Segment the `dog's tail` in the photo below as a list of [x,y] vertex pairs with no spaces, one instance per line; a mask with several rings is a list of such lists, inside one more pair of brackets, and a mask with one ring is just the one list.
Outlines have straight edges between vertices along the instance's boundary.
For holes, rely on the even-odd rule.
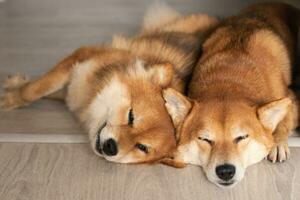
[[161,2],[157,2],[150,6],[146,13],[144,17],[143,25],[142,29],[145,31],[152,30],[162,27],[166,24],[172,21],[181,16],[178,12],[170,7],[165,3]]

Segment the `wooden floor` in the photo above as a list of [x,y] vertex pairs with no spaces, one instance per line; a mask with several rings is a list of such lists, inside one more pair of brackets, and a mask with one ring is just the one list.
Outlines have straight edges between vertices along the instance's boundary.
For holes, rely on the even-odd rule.
[[110,163],[99,158],[92,153],[87,145],[83,144],[48,144],[2,143],[0,147],[0,200],[15,200],[19,199],[26,200],[115,200],[123,199],[134,200],[148,199],[151,200],[167,200],[216,199],[229,200],[233,199],[254,200],[260,199],[265,200],[276,200],[280,199],[285,200],[296,200],[300,199],[300,172],[299,168],[300,164],[300,159],[296,159],[300,154],[300,149],[292,149],[292,159],[288,162],[281,164],[271,164],[267,160],[248,169],[245,179],[233,189],[226,190],[222,190],[213,185],[208,183],[199,167],[191,166],[185,169],[174,169],[166,166],[158,165],[149,166],[145,165],[126,165]]
[[[264,161],[250,168],[243,181],[232,190],[222,190],[207,181],[200,168],[193,166],[180,170],[160,165],[151,166],[143,165],[138,166],[116,164],[107,162],[94,155],[87,143],[87,137],[73,117],[61,102],[42,100],[28,107],[8,112],[0,112],[0,200],[61,200],[113,200],[128,199],[132,200],[189,199],[231,199],[296,200],[300,199],[300,148],[292,148],[292,157],[287,163],[274,165]],[[91,45],[108,42],[113,34],[121,33],[127,35],[131,35],[137,31],[145,9],[154,1],[144,0],[91,0],[87,1],[73,0],[28,0],[24,1],[16,0],[0,0],[0,82],[9,74],[22,73],[35,77],[47,71],[60,59],[78,47],[84,45]],[[234,13],[254,0],[165,0],[170,5],[183,13],[202,12],[221,17]],[[287,1],[300,7],[300,2],[295,0]],[[291,146],[297,146],[299,140],[291,140]]]

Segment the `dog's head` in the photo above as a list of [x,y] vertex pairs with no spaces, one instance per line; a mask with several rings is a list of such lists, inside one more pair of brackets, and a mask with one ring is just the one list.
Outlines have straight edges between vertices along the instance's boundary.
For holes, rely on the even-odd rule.
[[232,186],[243,178],[246,168],[251,165],[260,161],[266,157],[273,144],[273,140],[272,133],[278,124],[284,117],[291,102],[287,97],[261,106],[253,106],[241,100],[209,100],[196,102],[185,97],[175,91],[169,89],[164,92],[164,97],[166,101],[166,105],[177,129],[178,147],[173,156],[175,161],[194,164],[202,166],[209,180],[221,187]]
[[[165,102],[162,96],[162,88],[166,87],[172,82],[173,76],[173,68],[169,63],[153,64],[147,64],[143,61],[134,59],[127,62],[123,61],[122,66],[115,68],[113,63],[107,67],[99,70],[106,70],[110,67],[112,68],[109,77],[102,73],[94,73],[95,76],[102,76],[101,79],[106,79],[105,84],[102,84],[101,89],[97,89],[97,93],[93,98],[82,116],[85,120],[85,123],[88,130],[92,148],[97,155],[101,156],[110,161],[122,163],[136,163],[155,162],[167,155],[169,151],[176,148],[176,143],[172,121],[164,105]],[[91,81],[97,81],[91,77]],[[116,62],[117,64],[122,62]]]

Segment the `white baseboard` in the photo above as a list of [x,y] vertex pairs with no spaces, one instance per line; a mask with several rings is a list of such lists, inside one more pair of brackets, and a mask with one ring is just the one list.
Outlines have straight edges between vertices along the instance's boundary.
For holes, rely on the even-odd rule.
[[288,142],[290,147],[300,147],[300,137],[290,137]]

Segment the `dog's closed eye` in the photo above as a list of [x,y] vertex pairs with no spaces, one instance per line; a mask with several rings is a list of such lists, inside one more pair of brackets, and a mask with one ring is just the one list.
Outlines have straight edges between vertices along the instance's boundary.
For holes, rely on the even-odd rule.
[[243,140],[244,140],[250,136],[248,135],[244,135],[242,136],[238,136],[238,137],[234,139],[235,143],[238,143],[242,141]]
[[213,143],[215,142],[211,140],[203,137],[198,137],[198,139],[206,142],[211,145],[215,144]]

